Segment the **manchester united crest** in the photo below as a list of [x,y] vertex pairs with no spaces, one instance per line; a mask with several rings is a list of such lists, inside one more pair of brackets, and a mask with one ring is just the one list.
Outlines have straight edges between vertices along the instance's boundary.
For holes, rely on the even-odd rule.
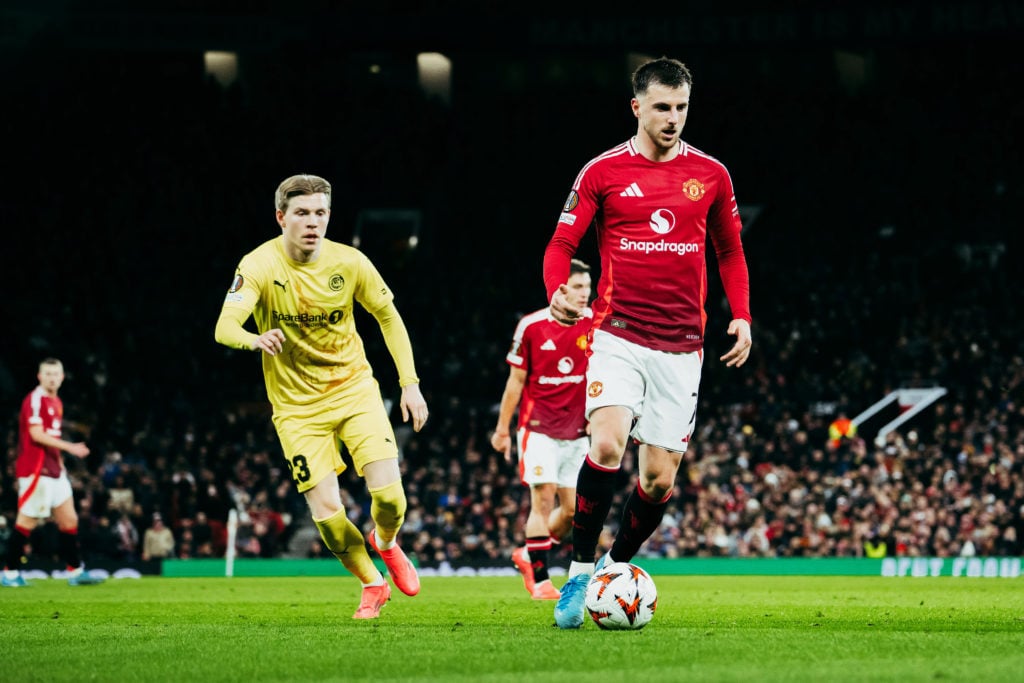
[[685,196],[692,201],[699,201],[705,194],[705,185],[698,180],[693,178],[691,178],[683,183],[682,190]]
[[587,389],[587,392],[590,398],[595,398],[601,395],[603,391],[603,383],[599,381],[595,381],[590,383]]

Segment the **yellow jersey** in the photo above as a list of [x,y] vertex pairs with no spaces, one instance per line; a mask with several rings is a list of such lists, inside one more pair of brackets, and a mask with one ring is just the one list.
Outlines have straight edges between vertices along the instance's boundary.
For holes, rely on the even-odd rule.
[[281,329],[286,337],[282,352],[274,356],[262,354],[262,364],[268,398],[276,410],[327,402],[350,386],[373,376],[362,341],[356,330],[353,311],[355,301],[372,314],[393,302],[394,295],[370,260],[360,251],[350,246],[324,239],[318,259],[309,263],[296,262],[285,254],[282,239],[278,237],[267,241],[242,258],[223,305],[224,309],[235,309],[254,318],[260,334],[275,327]]

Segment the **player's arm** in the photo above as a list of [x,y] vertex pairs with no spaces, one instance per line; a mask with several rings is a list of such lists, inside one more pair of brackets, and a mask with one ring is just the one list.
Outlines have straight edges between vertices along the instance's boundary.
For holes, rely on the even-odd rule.
[[495,451],[503,452],[507,461],[511,461],[511,439],[510,424],[521,398],[526,381],[527,373],[525,369],[512,366],[501,399],[496,426],[491,438],[491,444]]
[[426,422],[428,415],[427,405],[419,387],[419,379],[416,372],[411,342],[406,326],[393,302],[389,301],[381,308],[371,312],[379,324],[386,345],[396,366],[402,391],[400,403],[404,422],[408,422],[411,416],[413,429],[418,432]]
[[752,343],[749,297],[749,275],[741,239],[741,221],[729,173],[723,172],[723,182],[719,184],[720,190],[708,218],[708,229],[716,255],[723,286],[733,317],[727,329],[728,334],[737,338],[730,350],[720,358],[729,367],[741,367],[748,359]]
[[562,324],[574,324],[580,317],[583,311],[571,303],[566,283],[570,273],[570,261],[575,254],[582,239],[597,212],[598,205],[593,176],[581,173],[563,208],[554,233],[545,250],[543,262],[543,277],[552,316]]
[[251,314],[243,309],[225,306],[220,313],[215,329],[215,338],[217,342],[229,347],[244,350],[260,350],[272,356],[276,355],[282,351],[286,336],[280,328],[273,328],[261,334],[256,334],[245,329],[244,324]]
[[80,458],[83,458],[89,455],[90,450],[84,443],[78,442],[72,442],[59,438],[47,433],[41,424],[31,424],[28,429],[31,439],[37,444],[44,447],[55,448]]
[[[258,273],[259,267],[252,264],[246,256],[240,263],[231,287],[228,291],[215,327],[215,340],[221,344],[236,349],[262,351],[273,357],[282,351],[285,338],[283,331],[278,328],[273,328],[260,333],[255,333],[245,329],[244,325],[251,315],[260,296],[260,289]],[[254,270],[258,275],[253,275]]]

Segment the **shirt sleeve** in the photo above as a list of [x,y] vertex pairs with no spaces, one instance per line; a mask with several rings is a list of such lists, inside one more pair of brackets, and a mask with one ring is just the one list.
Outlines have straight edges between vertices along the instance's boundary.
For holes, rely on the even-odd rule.
[[244,350],[253,350],[253,345],[258,335],[246,330],[243,325],[249,317],[250,313],[238,308],[225,306],[222,310],[216,324],[215,331],[215,338],[217,342],[229,347]]
[[582,239],[599,209],[598,194],[593,170],[589,173],[581,172],[563,207],[554,233],[545,250],[543,262],[543,275],[548,303],[560,285],[567,283],[570,272],[570,261],[575,254]]
[[724,290],[734,319],[745,319],[748,323],[752,321],[749,302],[749,275],[741,239],[742,225],[731,179],[727,171],[723,171],[723,180],[719,185],[720,190],[710,213],[708,223],[708,228],[715,251]]
[[411,342],[406,326],[393,302],[388,302],[384,307],[372,312],[379,324],[387,347],[395,363],[399,378],[400,387],[420,383],[416,372]]
[[259,336],[245,329],[244,325],[252,313],[259,298],[260,288],[258,279],[251,274],[252,269],[247,267],[247,262],[244,258],[236,270],[234,279],[225,297],[215,328],[215,338],[217,342],[230,347],[245,350],[252,350],[254,341]]

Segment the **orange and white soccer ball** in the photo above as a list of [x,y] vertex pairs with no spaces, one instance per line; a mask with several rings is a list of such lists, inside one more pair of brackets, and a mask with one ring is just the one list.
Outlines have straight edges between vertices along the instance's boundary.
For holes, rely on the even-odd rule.
[[585,600],[586,609],[592,620],[602,629],[615,630],[634,630],[642,628],[651,621],[657,606],[657,591],[654,581],[646,571],[635,564],[624,562],[617,562],[606,566],[592,576],[587,588]]

